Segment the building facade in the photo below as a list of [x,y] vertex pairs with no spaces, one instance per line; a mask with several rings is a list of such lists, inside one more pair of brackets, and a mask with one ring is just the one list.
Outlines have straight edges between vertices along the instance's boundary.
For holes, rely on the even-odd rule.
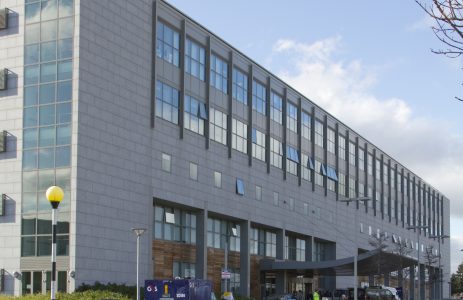
[[[334,261],[372,250],[371,240],[386,237],[389,252],[404,244],[407,257],[418,260],[421,268],[408,267],[408,278],[399,269],[387,274],[373,274],[358,281],[372,281],[372,275],[380,275],[383,283],[410,287],[419,278],[421,299],[439,291],[437,282],[450,280],[450,245],[448,239],[431,238],[450,234],[450,206],[448,198],[384,152],[204,27],[164,1],[4,0],[0,4],[0,130],[5,132],[0,154],[0,192],[2,193],[2,210],[0,210],[0,269],[3,270],[2,293],[19,295],[49,290],[51,264],[51,209],[44,192],[51,185],[61,186],[66,194],[59,209],[57,252],[58,290],[71,292],[81,284],[96,281],[135,284],[136,237],[130,228],[143,227],[149,229],[141,236],[141,278],[197,277],[213,280],[215,291],[224,290],[224,282],[220,279],[226,261],[230,275],[229,287],[238,294],[261,298],[264,294],[352,286],[352,277],[319,274],[308,270],[261,271],[261,259],[302,262]],[[426,262],[427,255],[441,256],[442,280],[436,279],[438,264]],[[449,289],[440,290],[446,296]]]

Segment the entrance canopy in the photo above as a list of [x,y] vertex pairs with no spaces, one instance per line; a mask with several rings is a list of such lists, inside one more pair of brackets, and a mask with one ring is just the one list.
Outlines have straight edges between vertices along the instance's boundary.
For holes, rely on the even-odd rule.
[[[262,259],[260,262],[260,271],[291,271],[299,274],[312,275],[349,276],[354,276],[354,256],[342,259],[326,261],[312,262],[289,261],[273,259]],[[359,254],[357,259],[358,275],[361,276],[378,275],[378,271],[383,274],[399,270],[416,264],[416,260],[411,258],[392,253],[374,250],[365,253]]]

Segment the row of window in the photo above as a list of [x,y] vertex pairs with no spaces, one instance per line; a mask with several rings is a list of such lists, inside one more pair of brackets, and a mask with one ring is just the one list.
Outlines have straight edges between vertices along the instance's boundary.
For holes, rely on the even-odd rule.
[[[338,158],[345,160],[347,155],[349,163],[363,172],[367,169],[367,174],[372,176],[402,193],[404,181],[396,170],[383,163],[378,159],[373,159],[373,155],[358,147],[355,142],[348,141],[342,135],[338,135]],[[227,121],[227,115],[219,110],[211,108],[207,115],[205,102],[187,95],[185,97],[184,128],[203,135],[205,123],[209,115],[210,138],[226,146]],[[232,118],[232,148],[245,153],[251,151],[254,158],[265,161],[265,141],[268,137],[261,131],[256,128],[252,128],[252,149],[247,149],[247,124]],[[157,22],[157,47],[156,52],[158,57],[178,67],[180,54],[180,33],[162,22]],[[315,145],[327,149],[328,153],[336,154],[336,131],[327,127],[325,138],[324,123],[316,119],[314,121],[309,113],[301,111],[301,137],[311,141],[311,129],[313,120],[314,128],[313,134]],[[253,79],[252,84],[252,109],[265,115],[267,96],[270,100],[270,118],[276,122],[282,125],[283,98],[272,90],[268,96],[266,86]],[[173,123],[178,123],[178,90],[158,81],[156,87],[156,115]],[[187,37],[185,47],[185,71],[205,82],[206,52],[205,48]],[[228,80],[229,66],[227,62],[211,52],[210,59],[210,85],[226,94],[228,93]],[[314,179],[316,184],[322,186],[326,184],[327,190],[336,191],[336,184],[342,176],[331,166],[325,166],[315,161]],[[231,71],[232,77],[232,95],[235,100],[247,104],[248,76],[234,66]],[[359,182],[359,189],[355,185],[357,180],[349,178],[348,182],[343,178],[343,182],[339,184],[339,194],[351,197],[364,194],[372,187],[362,188],[363,183]],[[273,166],[282,168],[283,148],[281,142],[270,136],[270,162]],[[287,129],[297,133],[298,113],[298,107],[288,101],[286,112]],[[286,168],[289,173],[298,175],[299,152],[294,147],[288,146]],[[300,176],[307,180],[312,180],[310,169],[302,167]],[[163,89],[168,89],[167,93],[163,93]],[[306,161],[310,164],[310,157]]]

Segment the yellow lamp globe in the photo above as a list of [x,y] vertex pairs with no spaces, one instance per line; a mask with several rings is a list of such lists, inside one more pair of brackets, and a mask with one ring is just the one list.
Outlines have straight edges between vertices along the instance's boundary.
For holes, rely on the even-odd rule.
[[56,186],[52,186],[48,188],[46,192],[46,198],[51,202],[60,203],[62,200],[64,196],[64,192],[63,191],[60,187]]

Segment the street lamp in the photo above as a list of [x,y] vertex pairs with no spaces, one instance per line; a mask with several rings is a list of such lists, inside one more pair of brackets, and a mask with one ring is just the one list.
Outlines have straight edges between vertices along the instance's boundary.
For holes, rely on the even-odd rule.
[[443,288],[442,284],[443,284],[442,276],[441,263],[441,251],[440,247],[441,243],[441,240],[446,238],[450,238],[450,236],[448,235],[432,235],[434,236],[429,236],[429,238],[438,239],[438,250],[439,254],[438,259],[438,273],[439,271],[438,277],[439,287],[438,300],[441,299],[442,299],[442,294]]
[[[354,256],[354,299],[358,299],[357,293],[358,277],[357,263],[358,257],[358,251],[356,248]],[[364,203],[371,200],[369,197],[360,197],[358,198],[353,198],[338,200],[341,202],[347,203],[363,201]],[[355,228],[357,228],[357,213],[355,213]],[[355,237],[357,236],[357,232],[355,230]],[[357,244],[355,247],[357,248]]]
[[140,300],[139,289],[139,243],[140,237],[146,230],[146,228],[132,228],[132,231],[136,234],[137,238],[137,247],[136,266],[136,282],[137,296],[136,300]]
[[56,237],[57,229],[56,231],[57,223],[57,216],[58,210],[57,212],[58,207],[64,196],[64,192],[60,187],[56,186],[52,186],[47,189],[46,194],[47,199],[50,203],[52,207],[52,239],[51,260],[52,264],[51,281],[51,300],[56,300]]
[[413,229],[418,229],[417,233],[418,243],[418,247],[417,251],[418,251],[417,257],[418,269],[418,300],[420,300],[420,292],[421,288],[420,283],[420,275],[421,277],[420,270],[420,253],[421,249],[420,240],[420,231],[425,229],[429,229],[431,227],[423,225],[425,226],[408,226],[407,228],[408,230]]

